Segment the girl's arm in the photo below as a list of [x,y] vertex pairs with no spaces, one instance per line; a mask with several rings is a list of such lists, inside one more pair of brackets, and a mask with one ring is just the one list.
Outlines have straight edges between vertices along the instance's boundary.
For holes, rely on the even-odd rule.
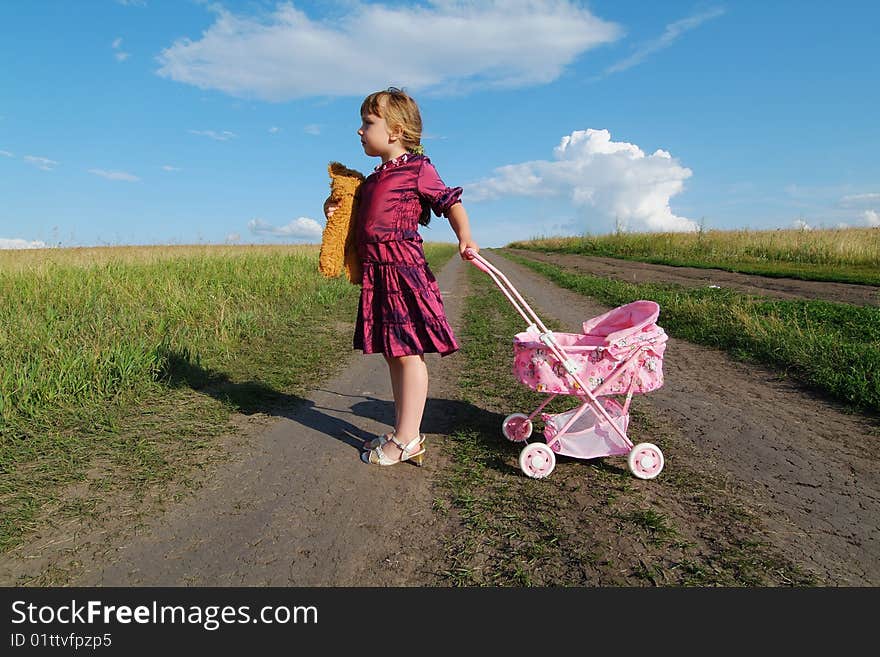
[[454,204],[448,211],[448,219],[459,241],[459,250],[461,258],[466,260],[470,259],[465,254],[466,249],[470,248],[477,252],[479,251],[479,247],[473,239],[471,235],[469,220],[467,213],[463,205],[459,202]]

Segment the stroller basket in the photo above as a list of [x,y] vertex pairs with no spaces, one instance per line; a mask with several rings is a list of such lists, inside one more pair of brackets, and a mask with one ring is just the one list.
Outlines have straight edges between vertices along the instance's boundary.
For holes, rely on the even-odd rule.
[[[554,415],[542,413],[541,417],[545,425],[544,434],[551,448],[554,452],[577,458],[587,459],[610,455],[626,455],[630,450],[630,446],[620,438],[618,434],[605,419],[596,415],[588,405]],[[616,425],[623,433],[628,429],[629,417],[619,403],[612,399],[604,398],[602,403]]]
[[[664,383],[662,366],[667,340],[666,332],[656,324],[660,309],[656,302],[645,300],[633,301],[582,323],[583,333],[554,333],[549,330],[506,277],[482,256],[469,249],[472,264],[489,275],[528,324],[526,330],[514,336],[514,375],[519,382],[548,397],[532,414],[516,413],[507,416],[502,424],[502,434],[513,442],[526,442],[533,432],[533,421],[540,413],[546,441],[527,444],[520,453],[519,466],[527,476],[538,478],[545,477],[555,468],[556,454],[584,459],[627,454],[629,468],[637,478],[650,479],[657,476],[665,465],[660,448],[650,443],[633,444],[626,433],[629,425],[628,408],[633,395],[658,390]],[[576,397],[580,406],[562,413],[550,414],[541,412],[547,404],[560,394]],[[626,396],[623,405],[609,395]]]

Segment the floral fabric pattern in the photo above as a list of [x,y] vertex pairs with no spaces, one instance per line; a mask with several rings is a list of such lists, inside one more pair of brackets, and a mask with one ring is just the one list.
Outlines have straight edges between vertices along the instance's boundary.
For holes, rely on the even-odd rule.
[[[611,379],[610,386],[601,390],[601,394],[628,394],[631,385],[634,393],[647,393],[663,386],[662,360],[668,338],[662,328],[653,323],[660,309],[652,302],[638,301],[616,309],[584,324],[584,328],[593,332],[583,334],[553,333],[553,338],[564,356],[573,364],[576,376],[594,392]],[[513,373],[520,382],[541,393],[578,395],[582,392],[578,383],[547,345],[540,341],[535,333],[525,332],[515,335]]]

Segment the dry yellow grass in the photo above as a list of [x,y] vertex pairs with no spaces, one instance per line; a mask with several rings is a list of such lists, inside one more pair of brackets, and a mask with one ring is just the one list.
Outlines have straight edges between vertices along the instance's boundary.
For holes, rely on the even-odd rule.
[[710,230],[691,233],[620,233],[607,235],[563,238],[550,237],[522,243],[530,248],[598,253],[628,257],[654,256],[680,260],[697,259],[712,263],[739,262],[784,262],[804,264],[878,267],[880,262],[880,228],[844,228],[840,229],[805,230],[797,229],[756,231],[750,230],[736,230],[732,231]]
[[293,255],[316,255],[319,249],[318,245],[150,245],[148,246],[120,246],[0,250],[0,272],[37,271],[48,266],[87,267],[109,263],[134,264],[147,264],[160,261],[202,256],[219,257],[227,256],[288,254]]

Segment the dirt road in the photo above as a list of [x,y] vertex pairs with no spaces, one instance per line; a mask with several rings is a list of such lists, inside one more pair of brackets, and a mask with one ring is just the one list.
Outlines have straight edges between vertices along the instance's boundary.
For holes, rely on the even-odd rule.
[[[452,518],[432,512],[433,482],[446,463],[442,450],[431,448],[432,437],[455,430],[475,409],[456,401],[458,357],[428,357],[432,380],[424,427],[430,428],[427,464],[420,470],[407,464],[384,468],[366,466],[358,459],[362,441],[388,429],[394,417],[385,360],[355,355],[335,379],[324,382],[305,399],[287,398],[275,412],[261,418],[238,418],[253,429],[225,466],[207,474],[204,485],[137,529],[126,527],[122,518],[94,533],[60,544],[47,532],[6,555],[0,565],[0,582],[40,581],[39,574],[55,568],[69,574],[66,584],[110,586],[215,585],[246,586],[421,586],[443,582],[436,573],[443,537]],[[639,399],[640,409],[672,426],[693,446],[689,467],[723,473],[779,551],[826,585],[880,585],[880,474],[871,456],[878,429],[877,420],[847,413],[838,406],[781,380],[770,370],[734,362],[723,353],[672,339],[664,362],[666,386]],[[557,320],[571,331],[607,308],[550,283],[495,251],[484,253],[506,273],[543,318]],[[454,257],[438,276],[453,327],[459,326],[462,300],[467,294],[464,263]],[[636,263],[614,261],[614,274],[630,280],[649,275],[661,279],[665,274]],[[780,280],[737,276],[737,284],[781,293]],[[809,295],[797,283],[784,289],[787,296],[800,288],[804,296],[839,295],[839,289],[823,292],[824,284],[811,284]],[[572,255],[565,265],[584,271],[596,265]]]
[[560,265],[580,273],[623,280],[630,283],[673,283],[688,287],[705,287],[713,285],[749,294],[788,299],[818,299],[860,305],[880,306],[880,287],[867,285],[801,280],[790,278],[771,278],[712,269],[659,265],[602,257],[587,257],[569,254],[547,254],[528,250],[508,249],[512,253],[541,261]]
[[[665,386],[638,401],[652,415],[661,416],[691,438],[703,463],[696,467],[715,467],[728,474],[765,524],[776,547],[823,582],[833,585],[877,585],[880,581],[880,475],[871,456],[878,437],[878,420],[848,413],[837,404],[798,388],[767,368],[735,362],[721,352],[671,338],[664,361]],[[553,286],[523,267],[506,260],[494,258],[520,291],[535,301],[539,315],[552,316],[574,332],[584,320],[608,309],[569,291]],[[867,304],[877,293],[875,288],[756,277],[709,270],[691,270],[703,280],[720,281],[752,293],[798,295],[807,298],[839,299],[842,294]],[[554,261],[567,269],[635,281],[666,281],[677,268],[575,256],[557,257],[518,251],[522,256]]]

